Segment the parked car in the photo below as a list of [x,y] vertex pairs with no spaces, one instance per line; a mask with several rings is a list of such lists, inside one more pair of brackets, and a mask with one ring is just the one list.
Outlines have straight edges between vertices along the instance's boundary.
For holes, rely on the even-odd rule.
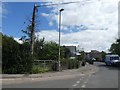
[[105,58],[105,64],[108,65],[120,65],[120,59],[119,55],[112,54],[110,55],[106,55]]
[[91,59],[94,61],[96,61],[96,59],[94,58]]
[[89,59],[86,61],[90,64],[94,64],[94,59],[90,58],[92,59]]
[[90,59],[89,63],[91,64],[95,64],[94,63],[93,59]]

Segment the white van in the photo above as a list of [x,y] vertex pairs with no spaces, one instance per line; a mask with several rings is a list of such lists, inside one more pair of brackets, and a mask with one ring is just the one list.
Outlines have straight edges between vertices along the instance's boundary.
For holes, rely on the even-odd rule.
[[112,55],[106,55],[105,58],[105,64],[108,65],[118,65],[116,64],[120,65],[120,59],[119,55],[115,55],[111,54]]

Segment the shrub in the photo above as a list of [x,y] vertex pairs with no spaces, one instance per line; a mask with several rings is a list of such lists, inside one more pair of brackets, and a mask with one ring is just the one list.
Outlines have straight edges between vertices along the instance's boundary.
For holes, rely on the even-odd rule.
[[30,54],[26,49],[26,47],[23,43],[22,45],[15,41],[12,37],[4,36],[3,35],[2,51],[3,52],[2,55],[2,69],[3,73],[8,74],[19,74],[30,73],[31,69],[32,69],[33,59],[32,59]]
[[68,69],[72,69],[79,68],[79,61],[75,59],[73,60],[68,60]]
[[33,66],[32,71],[33,74],[42,73],[44,73],[50,71],[52,70],[48,67],[47,67],[43,68],[45,67]]

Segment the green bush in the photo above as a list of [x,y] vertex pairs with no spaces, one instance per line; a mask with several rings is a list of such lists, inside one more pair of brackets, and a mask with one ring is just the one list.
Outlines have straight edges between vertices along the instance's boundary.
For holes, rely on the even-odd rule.
[[58,63],[59,62],[55,61],[53,63],[52,61],[51,69],[52,67],[52,71],[58,71],[59,70]]
[[26,45],[22,44],[20,44],[17,42],[11,37],[5,36],[3,34],[2,40],[3,38],[2,49],[2,73],[9,74],[19,74],[30,73],[33,65],[32,66],[33,62],[33,58],[32,60],[30,53],[27,51],[26,47],[27,49]]
[[66,58],[62,59],[61,60],[61,66],[62,70],[68,69],[68,59],[64,59]]
[[68,60],[68,69],[72,69],[79,68],[79,61],[75,59],[73,60]]

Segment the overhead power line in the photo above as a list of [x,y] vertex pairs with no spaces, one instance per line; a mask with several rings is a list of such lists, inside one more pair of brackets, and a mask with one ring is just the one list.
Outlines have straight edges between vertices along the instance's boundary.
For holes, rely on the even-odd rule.
[[78,3],[82,1],[77,1],[75,2],[70,2],[60,3],[54,4],[42,5],[38,5],[35,7],[43,7],[50,6],[63,5],[67,4]]

